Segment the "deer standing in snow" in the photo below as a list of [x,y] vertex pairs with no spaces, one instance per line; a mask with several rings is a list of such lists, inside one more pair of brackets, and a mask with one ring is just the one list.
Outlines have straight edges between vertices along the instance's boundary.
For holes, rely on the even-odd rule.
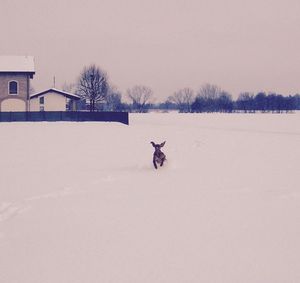
[[157,168],[157,163],[161,165],[159,166],[163,166],[163,164],[166,159],[166,155],[161,151],[161,146],[162,148],[165,144],[165,140],[164,142],[160,144],[156,144],[153,142],[151,142],[152,145],[155,149],[153,156],[153,164],[155,168],[156,170]]

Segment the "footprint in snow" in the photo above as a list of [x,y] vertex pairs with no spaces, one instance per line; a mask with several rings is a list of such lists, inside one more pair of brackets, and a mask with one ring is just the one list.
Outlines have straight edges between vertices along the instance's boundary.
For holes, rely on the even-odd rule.
[[2,203],[0,206],[0,222],[6,221],[7,220],[17,215],[25,212],[29,207],[23,204],[11,203]]

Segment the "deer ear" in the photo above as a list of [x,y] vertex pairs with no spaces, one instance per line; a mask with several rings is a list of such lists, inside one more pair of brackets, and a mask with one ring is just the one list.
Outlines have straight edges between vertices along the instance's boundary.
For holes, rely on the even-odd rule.
[[166,141],[165,141],[159,145],[161,146],[162,147],[165,145]]
[[149,142],[151,143],[153,147],[155,147],[155,143],[153,142]]

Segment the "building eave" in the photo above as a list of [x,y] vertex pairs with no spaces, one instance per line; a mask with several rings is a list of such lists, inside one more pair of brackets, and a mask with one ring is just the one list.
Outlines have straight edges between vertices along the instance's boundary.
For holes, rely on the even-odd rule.
[[1,69],[0,74],[28,74],[30,76],[31,80],[35,74],[35,71],[21,71],[23,70],[19,71],[2,71]]

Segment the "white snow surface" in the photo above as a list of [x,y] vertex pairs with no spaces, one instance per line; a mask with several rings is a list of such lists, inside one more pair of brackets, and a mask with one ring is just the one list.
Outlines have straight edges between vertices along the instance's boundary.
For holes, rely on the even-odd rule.
[[6,56],[2,55],[1,57],[0,55],[0,72],[35,72],[34,63],[34,57],[32,56]]
[[[300,142],[300,114],[152,114],[130,115],[130,126],[114,123],[69,123],[65,122],[49,123],[0,123],[0,174],[0,283],[11,283],[154,282],[283,283],[300,282],[300,188],[299,184]],[[167,163],[156,171],[152,164],[153,148],[149,141],[160,142],[167,140],[163,150],[167,156]]]

